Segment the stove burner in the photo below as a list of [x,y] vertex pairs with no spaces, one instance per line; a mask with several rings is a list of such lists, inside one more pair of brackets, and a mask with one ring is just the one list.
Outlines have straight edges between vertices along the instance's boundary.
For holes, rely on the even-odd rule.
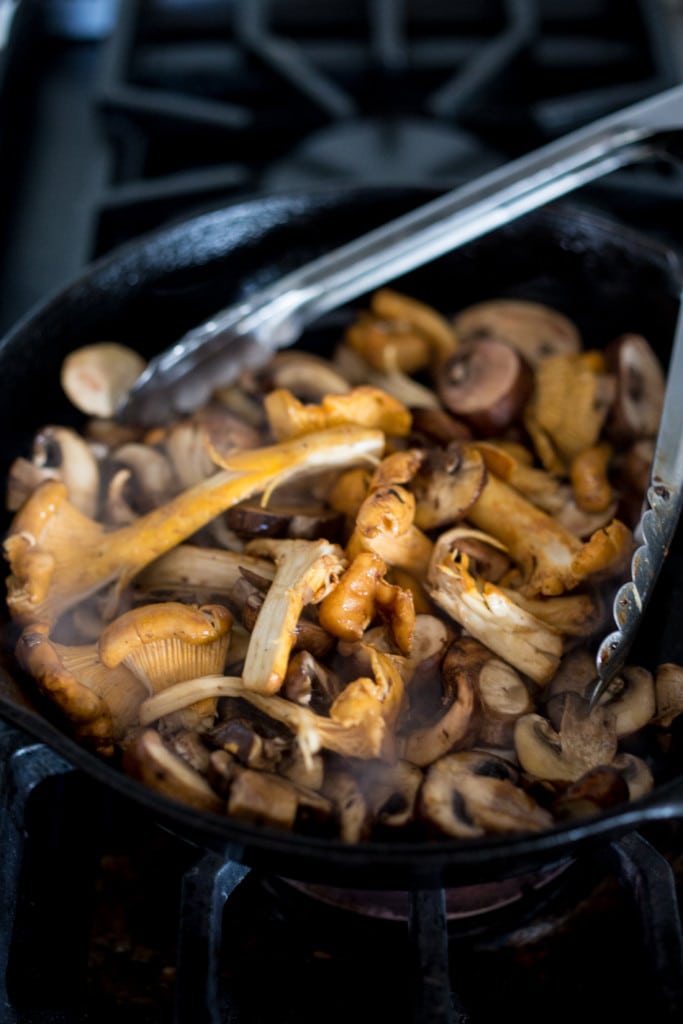
[[331,179],[340,182],[410,187],[418,181],[427,186],[446,188],[492,169],[502,162],[502,156],[465,129],[449,127],[420,117],[410,116],[399,119],[373,118],[341,121],[311,134],[284,158],[275,160],[263,174],[262,181],[266,189],[283,190],[323,184]]
[[[566,860],[542,871],[493,882],[468,885],[456,888],[448,888],[445,892],[445,907],[446,917],[449,922],[476,920],[480,924],[495,912],[514,907],[520,910],[555,884],[574,862]],[[409,893],[393,891],[369,891],[310,884],[295,880],[287,879],[283,882],[304,894],[326,905],[358,915],[395,921],[409,921],[412,911],[412,901]]]

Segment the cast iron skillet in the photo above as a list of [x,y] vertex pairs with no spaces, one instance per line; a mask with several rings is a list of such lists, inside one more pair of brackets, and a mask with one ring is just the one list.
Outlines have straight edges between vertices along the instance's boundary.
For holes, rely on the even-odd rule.
[[[12,457],[27,450],[34,432],[43,423],[80,423],[59,389],[58,374],[63,356],[78,345],[114,338],[150,355],[219,308],[314,257],[431,198],[421,191],[336,189],[320,193],[259,198],[205,213],[136,240],[91,266],[67,288],[32,312],[0,344],[0,429],[3,480]],[[52,749],[103,786],[144,807],[164,825],[194,843],[271,873],[330,884],[390,888],[459,884],[514,875],[561,860],[581,848],[661,819],[683,816],[683,735],[674,742],[671,760],[651,795],[627,806],[539,834],[462,842],[456,840],[372,842],[356,845],[250,826],[199,812],[154,793],[70,739],[50,706],[42,704],[29,681],[15,669],[8,649],[0,680],[0,715]],[[573,206],[559,206],[532,214],[395,283],[396,287],[450,312],[483,298],[503,295],[525,297],[549,303],[576,319],[588,346],[600,346],[623,331],[643,332],[666,360],[674,326],[682,271],[671,253],[622,227]],[[678,538],[644,624],[634,657],[651,667],[664,660],[683,661],[683,640],[675,627],[683,606],[683,568]],[[323,351],[338,338],[339,320],[313,333],[316,346]]]

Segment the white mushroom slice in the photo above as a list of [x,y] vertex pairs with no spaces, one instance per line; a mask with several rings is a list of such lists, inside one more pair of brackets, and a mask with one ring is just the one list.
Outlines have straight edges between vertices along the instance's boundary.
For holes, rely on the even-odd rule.
[[134,503],[143,513],[169,500],[179,489],[172,466],[165,454],[149,444],[130,442],[116,449],[110,457],[114,466],[127,468],[132,476],[131,484]]
[[162,737],[155,729],[142,729],[135,734],[124,744],[122,765],[126,774],[165,796],[187,804],[199,810],[225,814],[225,804],[214,791],[204,777],[167,746]]
[[617,735],[612,713],[599,707],[589,712],[588,704],[574,694],[568,694],[559,732],[554,729],[548,720],[538,714],[528,714],[519,718],[515,728],[515,747],[521,767],[532,776],[552,782],[574,782],[589,770],[602,765],[610,765],[617,752]]
[[683,667],[674,663],[667,662],[660,665],[657,669],[655,676],[656,704],[656,712],[655,723],[666,728],[671,726],[675,718],[683,712]]
[[342,548],[326,541],[278,540],[258,540],[249,544],[248,553],[273,556],[276,566],[274,578],[262,605],[252,635],[243,670],[244,685],[247,689],[266,694],[277,693],[285,678],[290,653],[294,643],[296,626],[302,610],[307,604],[319,604],[338,582],[347,565]]
[[610,764],[621,774],[627,785],[630,800],[636,800],[650,792],[654,786],[654,777],[650,768],[642,758],[626,752],[619,752]]
[[601,695],[598,705],[610,710],[614,716],[617,736],[622,737],[633,734],[649,723],[654,718],[656,711],[655,682],[652,675],[647,669],[636,666],[625,666],[622,670],[609,684]]
[[514,741],[514,730],[517,719],[522,715],[533,711],[533,702],[528,688],[524,681],[512,666],[498,658],[490,657],[481,667],[476,682],[476,690],[479,698],[480,712],[478,732],[478,743],[498,747],[509,747]]
[[530,795],[515,784],[516,778],[514,768],[501,758],[476,751],[464,751],[443,757],[428,769],[420,796],[420,805],[423,816],[446,834],[460,838],[477,838],[488,832],[509,833],[539,831],[550,827],[553,822],[552,816],[537,804]]
[[60,379],[63,390],[76,408],[89,415],[105,418],[114,417],[120,404],[146,366],[146,362],[138,353],[126,346],[115,342],[101,342],[79,348],[66,357],[61,368]]

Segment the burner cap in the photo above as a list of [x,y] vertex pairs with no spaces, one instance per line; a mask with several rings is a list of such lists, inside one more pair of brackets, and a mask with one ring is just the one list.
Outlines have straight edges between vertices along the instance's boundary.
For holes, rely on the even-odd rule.
[[462,128],[446,126],[423,118],[408,117],[395,120],[385,118],[341,121],[309,136],[287,156],[273,163],[261,181],[267,189],[283,190],[350,181],[354,183],[409,187],[417,185],[451,188],[501,164],[506,156],[491,149]]

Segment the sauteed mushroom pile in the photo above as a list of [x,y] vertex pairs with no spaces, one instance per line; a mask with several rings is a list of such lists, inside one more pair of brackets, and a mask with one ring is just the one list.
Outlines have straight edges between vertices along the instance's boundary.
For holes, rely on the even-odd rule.
[[200,809],[270,826],[358,841],[385,835],[471,837],[538,830],[639,797],[655,784],[649,750],[665,746],[668,728],[683,709],[683,667],[628,665],[593,712],[588,709],[597,640],[610,628],[610,600],[629,567],[663,398],[663,371],[646,338],[629,333],[588,351],[572,321],[554,309],[530,301],[495,299],[463,309],[451,320],[412,297],[382,288],[350,325],[329,359],[302,349],[278,353],[262,371],[245,371],[236,386],[219,390],[201,411],[152,430],[119,425],[113,417],[119,399],[143,369],[141,358],[118,342],[77,349],[62,365],[62,387],[86,420],[82,431],[49,423],[36,435],[32,452],[13,462],[5,500],[14,517],[4,543],[11,638],[18,662],[77,738],[149,786]]

